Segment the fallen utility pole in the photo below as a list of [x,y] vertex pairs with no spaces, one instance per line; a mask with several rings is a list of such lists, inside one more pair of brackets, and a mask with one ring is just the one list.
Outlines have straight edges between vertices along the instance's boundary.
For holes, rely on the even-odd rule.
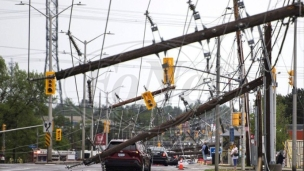
[[[255,15],[217,26],[199,31],[158,43],[154,44],[141,48],[115,55],[95,61],[90,62],[85,64],[74,67],[59,71],[55,73],[56,79],[58,80],[73,76],[84,73],[89,71],[93,71],[97,69],[104,68],[120,63],[128,61],[139,58],[145,56],[162,52],[167,51],[171,49],[181,47],[193,43],[217,37],[240,30],[253,27],[261,24],[281,19],[292,16],[298,16],[303,12],[303,8],[302,4],[299,8],[299,4],[287,6],[263,13]],[[302,8],[300,11],[300,7]]]
[[[83,164],[88,165],[95,163],[99,163],[102,159],[138,141],[146,141],[166,131],[170,128],[178,125],[187,121],[192,117],[198,116],[202,115],[205,111],[208,111],[212,109],[217,105],[223,104],[233,99],[234,98],[239,96],[250,91],[263,84],[262,77],[257,78],[259,79],[254,80],[249,83],[246,84],[242,87],[236,89],[224,94],[224,95],[213,99],[199,106],[195,109],[192,109],[191,111],[181,114],[174,119],[163,123],[160,125],[144,132],[139,134],[132,138],[118,145],[92,157],[83,161]],[[70,168],[78,165],[80,164],[76,164],[76,165],[70,167]]]
[[[137,97],[124,101],[121,102],[113,105],[111,106],[108,107],[110,108],[112,108],[110,109],[118,107],[134,102],[142,99],[142,96],[137,96]],[[171,87],[167,87],[153,92],[151,92],[153,96],[154,96],[161,93],[165,92],[172,89],[175,89],[175,86],[169,86]]]

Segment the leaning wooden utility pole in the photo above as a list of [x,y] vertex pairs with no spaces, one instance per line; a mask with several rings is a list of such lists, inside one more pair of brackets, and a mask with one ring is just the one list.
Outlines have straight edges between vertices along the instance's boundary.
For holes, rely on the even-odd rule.
[[272,88],[271,67],[271,34],[272,30],[271,27],[271,23],[268,23],[265,27],[265,46],[266,46],[264,50],[264,70],[266,79],[265,92],[267,94],[264,94],[265,98],[265,105],[266,113],[264,113],[266,120],[265,119],[266,126],[265,124],[263,128],[266,129],[266,137],[265,135],[266,141],[264,141],[266,158],[267,158],[267,164],[270,164],[271,160],[271,148],[273,148],[270,143],[271,141],[271,139],[270,139],[272,132],[271,134],[270,127],[272,126],[270,120],[272,120],[271,116],[272,110],[270,106],[271,106],[272,96],[271,93]]
[[[250,91],[263,84],[262,77],[261,77],[254,80],[247,84],[245,84],[241,87],[224,94],[224,95],[218,98],[215,98],[201,105],[196,108],[189,111],[190,112],[183,113],[176,117],[176,118],[163,123],[160,125],[144,132],[139,134],[123,143],[120,144],[112,148],[107,150],[102,153],[92,157],[83,161],[83,164],[88,165],[93,163],[97,163],[101,162],[101,160],[107,156],[124,148],[138,141],[146,141],[166,131],[170,128],[178,125],[187,121],[192,117],[201,115],[207,111],[211,110],[212,109],[217,105],[223,104],[231,100],[232,99]],[[76,166],[80,164],[77,164],[73,166]]]
[[263,156],[262,151],[262,112],[261,95],[261,91],[259,90],[258,89],[256,102],[257,114],[257,122],[259,122],[255,125],[259,125],[257,127],[258,131],[257,138],[257,158],[258,156],[257,162],[256,171],[262,171],[263,168],[262,161]]
[[249,17],[241,19],[240,20],[227,23],[207,29],[206,29],[182,36],[158,43],[157,43],[141,48],[115,55],[95,61],[74,67],[59,71],[55,73],[57,80],[63,79],[90,71],[93,71],[97,69],[104,68],[120,63],[128,61],[139,58],[145,56],[154,54],[166,51],[200,41],[209,39],[220,36],[240,30],[260,25],[269,22],[281,19],[292,16],[299,16],[299,11],[303,12],[303,7],[300,8],[299,5],[290,5],[281,8],[269,11]]

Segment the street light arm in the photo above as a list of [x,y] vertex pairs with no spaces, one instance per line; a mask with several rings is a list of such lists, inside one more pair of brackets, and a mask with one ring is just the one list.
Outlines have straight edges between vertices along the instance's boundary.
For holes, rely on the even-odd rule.
[[118,86],[120,87],[116,87],[116,88],[109,92],[107,93],[110,93],[114,91],[119,88],[120,88],[125,86]]
[[51,17],[53,18],[57,17],[59,15],[63,12],[65,11],[74,5],[85,5],[83,4],[79,3],[77,4],[73,4],[67,7],[57,14]]
[[22,1],[18,4],[14,4],[17,5],[28,5],[34,9],[41,14],[47,18],[49,18],[49,17],[40,11],[36,8],[30,4],[24,3]]
[[73,35],[69,34],[69,36],[71,36],[77,40],[84,44],[84,41],[82,41]]
[[102,36],[103,35],[108,34],[109,33],[105,33],[101,34],[98,36],[94,38],[87,42],[87,44]]

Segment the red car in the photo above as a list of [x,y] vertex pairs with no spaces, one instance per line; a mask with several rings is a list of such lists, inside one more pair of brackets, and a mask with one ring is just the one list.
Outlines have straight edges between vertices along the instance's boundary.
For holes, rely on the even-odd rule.
[[[128,146],[121,150],[105,158],[104,163],[106,170],[107,171],[129,171],[127,170],[134,171],[150,171],[151,169],[151,155],[148,153],[146,148],[142,142],[137,142],[133,144]],[[105,150],[112,148],[122,143],[127,140],[111,140]]]

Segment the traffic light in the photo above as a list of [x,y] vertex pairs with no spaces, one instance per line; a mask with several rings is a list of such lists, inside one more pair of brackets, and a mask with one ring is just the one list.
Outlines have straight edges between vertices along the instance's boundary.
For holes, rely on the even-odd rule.
[[244,125],[246,125],[247,120],[246,116],[248,115],[245,113],[243,113],[244,117]]
[[47,71],[45,75],[46,76],[45,83],[45,94],[48,95],[54,95],[56,91],[56,85],[55,72],[53,71]]
[[146,92],[142,94],[142,98],[143,98],[147,109],[149,110],[153,109],[156,105],[156,103],[152,94],[150,91],[146,91]]
[[233,115],[232,119],[233,117],[232,124],[234,126],[239,126],[241,122],[240,118],[241,114],[241,112],[235,112],[234,111]]
[[193,137],[198,138],[199,137],[198,134],[199,136],[199,131],[195,131],[195,136]]
[[107,120],[105,121],[104,122],[104,133],[109,133],[110,127],[110,122],[111,121]]
[[2,124],[2,131],[5,131],[6,129],[6,124]]
[[60,129],[56,129],[56,141],[61,141],[62,134],[62,130]]
[[273,75],[274,80],[276,80],[276,68],[274,66],[271,71]]
[[290,70],[289,72],[288,70],[289,78],[289,83],[292,87],[294,83],[293,77],[294,75],[294,70]]
[[169,57],[165,57],[167,58],[163,58],[163,62],[164,76],[164,84],[174,84],[174,63],[173,58]]
[[161,147],[161,143],[159,141],[157,144],[158,147]]
[[48,147],[50,146],[51,138],[50,134],[48,131],[45,135],[45,146]]

